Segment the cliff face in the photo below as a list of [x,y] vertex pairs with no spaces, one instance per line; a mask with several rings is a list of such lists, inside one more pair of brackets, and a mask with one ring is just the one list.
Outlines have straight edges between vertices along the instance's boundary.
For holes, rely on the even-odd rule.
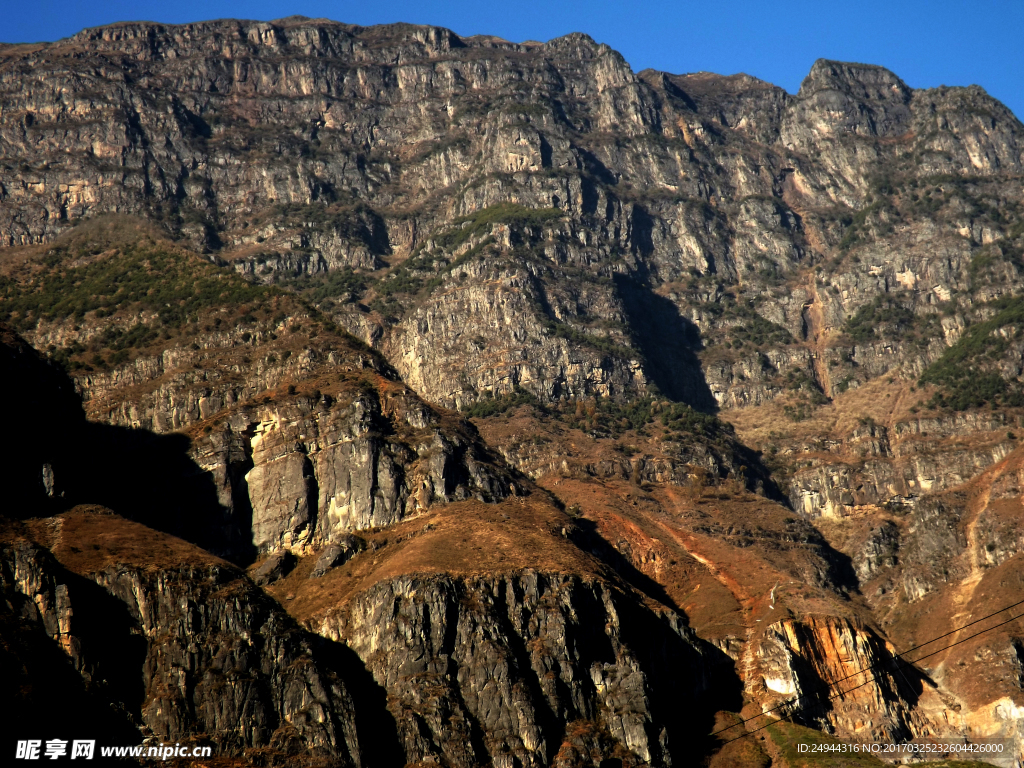
[[197,440],[192,451],[198,465],[218,483],[220,501],[237,519],[251,518],[251,541],[256,550],[264,553],[284,549],[300,553],[332,543],[365,528],[382,527],[422,514],[433,504],[473,497],[495,501],[516,492],[515,482],[507,470],[493,466],[493,458],[465,432],[444,429],[439,416],[398,386],[394,392],[360,391],[349,404],[327,395],[237,411],[223,429]]
[[[590,763],[587,741],[603,734],[634,761],[672,764],[672,757],[697,730],[677,721],[698,714],[700,700],[707,699],[714,649],[702,645],[675,617],[637,611],[631,600],[604,585],[570,576],[546,575],[528,571],[516,577],[425,580],[405,578],[383,583],[364,593],[341,615],[328,615],[319,621],[319,633],[346,642],[361,656],[389,697],[389,705],[407,760],[461,764],[536,765]],[[670,703],[654,681],[670,678],[682,701]],[[581,725],[591,738],[575,744],[566,736]]]
[[[461,404],[521,386],[543,397],[645,393],[653,382],[666,394],[736,406],[775,398],[785,387],[779,375],[803,374],[830,397],[834,385],[906,366],[917,374],[945,348],[939,338],[919,350],[862,337],[856,345],[817,351],[820,366],[805,351],[775,347],[792,340],[822,341],[880,294],[899,293],[910,314],[937,321],[935,304],[978,289],[976,254],[1008,234],[1004,213],[1019,200],[1000,179],[1021,169],[1020,123],[977,88],[914,92],[883,68],[819,61],[795,97],[751,79],[633,74],[617,53],[580,35],[524,46],[458,38],[445,30],[401,26],[364,30],[331,23],[295,20],[278,24],[223,22],[172,27],[129,24],[89,31],[57,46],[9,48],[4,57],[4,237],[9,244],[47,241],[81,216],[113,211],[149,215],[249,274],[267,278],[392,267],[366,298],[383,317],[337,306],[341,323],[383,350],[413,387],[435,402]],[[740,331],[774,334],[755,359],[732,351]],[[704,334],[706,386],[700,379],[691,322]],[[948,341],[968,320],[956,311],[942,321]],[[1018,274],[1006,253],[991,266],[1001,278]],[[857,255],[833,262],[833,249],[864,241]],[[982,300],[1002,294],[993,281]]]
[[[1018,580],[1024,239],[1024,126],[978,87],[913,90],[883,67],[819,60],[795,95],[745,75],[634,73],[618,53],[580,34],[524,45],[403,24],[366,28],[297,17],[274,22],[128,23],[86,31],[59,43],[0,47],[0,295],[2,390],[18,443],[4,532],[2,655],[30,725],[49,704],[41,680],[97,711],[95,727],[124,739],[209,740],[227,760],[357,765],[672,765],[714,755],[723,740],[708,733],[804,694],[820,703],[792,713],[799,722],[850,739],[1005,734],[1021,756],[1019,639],[1013,623],[895,674],[895,654],[1010,603]],[[784,759],[781,729],[743,760]],[[132,663],[116,673],[104,637]]]
[[[28,529],[12,531],[3,551],[3,588],[7,604],[27,624],[35,643],[53,641],[66,655],[52,662],[78,674],[92,707],[108,710],[99,737],[160,742],[191,741],[213,745],[217,751],[243,754],[257,747],[274,752],[336,756],[338,764],[360,764],[351,700],[339,675],[315,656],[315,640],[298,628],[280,608],[244,579],[237,570],[172,537],[154,537],[154,531],[110,515],[109,510],[80,508],[63,516],[30,523]],[[15,698],[35,706],[48,692],[31,691]],[[39,686],[45,673],[29,669],[28,682]],[[64,730],[80,731],[71,710]],[[44,541],[61,562],[30,538]],[[35,733],[43,723],[21,723]],[[70,542],[90,543],[86,551]]]

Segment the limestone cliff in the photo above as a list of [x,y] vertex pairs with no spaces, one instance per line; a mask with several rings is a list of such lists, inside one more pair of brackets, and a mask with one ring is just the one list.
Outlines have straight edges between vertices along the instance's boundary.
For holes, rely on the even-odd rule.
[[[817,730],[856,740],[1001,734],[1022,757],[1019,629],[1011,623],[897,675],[898,652],[1013,602],[1021,549],[1019,445],[1023,417],[1024,125],[979,87],[914,90],[882,66],[818,60],[795,95],[746,75],[634,73],[618,53],[582,34],[523,45],[404,23],[370,28],[296,17],[271,22],[127,23],[92,29],[58,43],[0,46],[0,384],[18,454],[7,467],[13,504],[4,513],[1,658],[30,725],[49,705],[44,682],[96,713],[94,726],[113,738],[208,739],[226,760],[351,765],[666,765],[732,759],[711,730],[776,709]],[[784,759],[783,729],[768,729],[768,742],[743,752],[749,765]],[[785,703],[798,694],[819,702],[801,709]],[[115,674],[115,652],[132,662]]]

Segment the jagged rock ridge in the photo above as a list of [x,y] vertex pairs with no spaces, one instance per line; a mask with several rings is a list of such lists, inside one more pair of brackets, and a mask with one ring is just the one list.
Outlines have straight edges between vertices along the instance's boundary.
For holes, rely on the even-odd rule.
[[[439,27],[362,27],[292,17],[275,23],[124,24],[86,31],[65,42],[0,49],[0,241],[4,316],[38,348],[65,364],[84,399],[83,445],[115,449],[125,475],[175,489],[146,509],[145,483],[118,483],[38,439],[30,422],[17,516],[51,515],[76,501],[104,505],[242,563],[309,632],[338,639],[359,661],[330,646],[318,652],[343,682],[306,676],[318,713],[263,706],[246,736],[216,737],[223,750],[304,750],[309,759],[566,765],[681,761],[661,686],[682,684],[696,699],[722,685],[740,698],[714,702],[724,711],[767,709],[794,693],[829,685],[931,633],[930,613],[953,626],[996,606],[1017,578],[1023,252],[1021,123],[977,87],[917,91],[880,66],[818,61],[795,96],[748,76],[636,74],[608,47],[576,34],[541,44],[465,39]],[[902,681],[885,679],[804,722],[851,738],[1007,733],[1022,704],[1014,634],[994,634]],[[608,630],[612,652],[563,656],[554,627],[578,610],[586,623],[615,627],[614,612],[632,611],[693,659],[718,660],[665,674],[643,646]],[[119,600],[172,583],[191,595],[198,571],[150,582],[131,571],[81,573]],[[156,735],[220,728],[146,709],[131,715]],[[380,753],[367,748],[360,711],[395,722]],[[11,535],[70,557],[37,526]],[[745,489],[782,488],[797,516]],[[995,660],[986,687],[969,682],[974,657]],[[146,457],[170,456],[172,471],[150,478]],[[489,632],[491,646],[432,637]],[[79,662],[49,617],[40,628]],[[496,692],[479,665],[508,669]],[[201,713],[211,700],[201,687],[184,689]],[[351,616],[390,615],[356,631]],[[138,215],[156,229],[100,214]],[[51,420],[82,419],[74,403]],[[364,636],[379,626],[385,651]],[[221,669],[216,659],[194,658],[202,668]]]

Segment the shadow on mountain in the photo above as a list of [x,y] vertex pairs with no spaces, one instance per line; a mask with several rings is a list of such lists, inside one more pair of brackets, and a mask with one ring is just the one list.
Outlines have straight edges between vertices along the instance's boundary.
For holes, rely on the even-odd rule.
[[[835,691],[837,681],[821,680],[811,662],[804,657],[794,656],[793,663],[796,674],[801,680],[812,681],[804,688],[802,697],[790,699],[791,705],[780,708],[776,715],[821,731],[828,727],[828,715],[836,710],[836,703],[842,701],[842,697],[837,697]],[[933,689],[937,687],[936,682],[927,674],[895,656],[889,656],[871,667],[871,679],[884,692],[883,697],[889,701],[903,700],[909,709],[917,707],[926,685]],[[900,723],[891,735],[894,741],[910,740],[916,735],[906,723]],[[856,690],[865,681],[858,674],[841,684],[846,691]],[[883,649],[889,644],[875,636],[876,648]]]
[[595,521],[585,518],[578,518],[574,524],[577,531],[572,537],[574,543],[584,551],[593,553],[609,566],[625,581],[638,591],[679,613],[685,619],[683,611],[667,593],[662,585],[639,570],[608,541],[601,535]]
[[5,514],[12,517],[25,517],[59,512],[65,505],[56,486],[54,467],[63,455],[89,450],[78,441],[85,419],[80,399],[67,375],[58,367],[52,364],[10,329],[0,324],[0,400],[6,404],[5,425],[6,442],[10,449],[5,460]]
[[231,510],[221,504],[213,476],[193,461],[189,454],[191,439],[181,434],[160,435],[143,429],[126,428],[87,422],[81,428],[80,444],[88,448],[63,465],[65,498],[69,504],[100,504],[129,519],[189,541],[211,552],[235,560],[244,560],[247,554],[239,548],[251,529],[251,520],[236,519]]
[[[127,518],[190,541],[214,553],[239,561],[252,560],[251,515],[244,481],[235,482],[232,491],[235,501],[235,512],[221,504],[213,477],[190,458],[191,439],[181,434],[161,435],[148,431],[87,422],[78,393],[67,375],[8,329],[0,326],[0,398],[12,406],[7,430],[8,440],[16,448],[8,466],[10,479],[6,489],[8,517],[21,518],[52,515],[79,504],[100,504]],[[235,470],[245,473],[243,460]]]
[[344,644],[317,636],[315,640],[318,660],[331,672],[339,676],[352,699],[353,712],[363,765],[367,768],[401,768],[406,762],[395,718],[387,707],[387,692],[376,680],[356,653]]
[[[658,683],[649,689],[652,710],[665,725],[665,742],[674,764],[687,765],[702,764],[701,757],[710,753],[718,744],[708,735],[713,730],[716,712],[722,710],[739,712],[743,705],[743,685],[737,673],[734,661],[720,649],[693,636],[689,637],[668,627],[666,617],[642,609],[638,603],[619,606],[623,641],[637,653],[641,666]],[[680,695],[681,691],[689,691],[691,695]]]
[[[75,661],[52,639],[29,597],[12,589],[0,592],[0,695],[7,704],[7,714],[0,725],[1,748],[15,750],[14,740],[36,739],[93,740],[109,744],[135,744],[139,742],[138,717],[143,695],[143,662],[146,651],[146,638],[131,632],[133,622],[125,606],[94,583],[52,564],[75,604],[75,658],[88,660],[82,670],[76,669]],[[110,701],[124,702],[124,706],[111,706]]]
[[706,381],[697,354],[701,346],[699,331],[695,325],[681,316],[675,304],[625,275],[615,275],[615,285],[626,314],[634,343],[644,356],[646,373],[662,393],[671,399],[686,403],[695,409],[709,413],[717,412],[717,404]]
[[[722,710],[739,711],[743,705],[742,685],[732,659],[720,649],[695,637],[688,637],[667,628],[665,617],[631,603],[616,607],[622,612],[623,639],[642,659],[643,668],[651,671],[660,684],[651,688],[652,710],[658,712],[662,721],[669,724],[666,730],[668,751],[682,764],[698,755],[710,753],[718,744],[707,736],[713,729],[715,712]],[[688,624],[685,614],[660,584],[639,570],[609,542],[601,536],[593,521],[583,518],[574,522],[579,531],[573,538],[581,549],[592,552],[611,567],[631,587],[672,610],[680,624]],[[698,696],[679,696],[677,691],[703,691]],[[702,649],[699,655],[694,650],[694,642]]]
[[[644,357],[644,370],[661,393],[696,410],[711,414],[718,413],[718,405],[708,385],[697,353],[702,347],[699,330],[693,323],[680,315],[678,308],[671,300],[659,295],[635,279],[625,275],[615,275],[615,285],[627,317],[633,341]],[[788,506],[791,502],[777,485],[758,452],[732,438],[727,444],[736,464],[746,469],[743,482],[749,489]]]

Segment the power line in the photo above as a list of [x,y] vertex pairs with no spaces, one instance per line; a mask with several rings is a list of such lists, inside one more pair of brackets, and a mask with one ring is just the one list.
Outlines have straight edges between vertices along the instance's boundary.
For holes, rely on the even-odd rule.
[[[925,659],[938,654],[955,646],[1000,627],[1010,623],[1020,618],[1024,618],[1024,613],[1000,623],[957,641],[934,652],[930,653],[904,664],[904,666],[915,664]],[[821,706],[830,701],[838,697],[843,696],[876,680],[876,677],[873,677],[868,680],[847,690],[834,694],[823,701],[817,702],[817,706]],[[774,724],[774,721],[751,731],[748,731],[723,743],[723,747],[732,742],[750,735],[770,726],[770,725]],[[794,714],[813,705],[808,705],[808,707],[799,707],[790,714]],[[791,703],[810,694],[805,694],[805,695],[786,703]],[[714,735],[729,729],[723,729],[710,735]],[[749,718],[743,721],[744,723],[762,715],[759,715],[754,718]],[[761,714],[764,715],[773,710],[769,710]],[[986,619],[996,614],[990,614]],[[922,644],[925,645],[930,644],[931,640],[929,643]],[[923,646],[918,646],[915,648],[919,648]],[[1000,610],[995,613],[1001,612]],[[894,659],[899,657],[893,657]],[[870,670],[872,667],[868,667]],[[777,707],[773,709],[779,709]]]
[[[1024,604],[1024,599],[1016,603],[1003,607],[992,613],[975,620],[956,629],[910,648],[899,654],[895,654],[891,659],[899,659],[907,654],[962,631],[967,628],[995,616],[1005,610]],[[807,693],[776,706],[759,714],[742,720],[727,727],[711,733],[710,736],[714,736],[780,709],[788,706],[813,694]],[[835,685],[867,672],[886,662],[877,662],[877,663],[834,681],[829,685]]]

